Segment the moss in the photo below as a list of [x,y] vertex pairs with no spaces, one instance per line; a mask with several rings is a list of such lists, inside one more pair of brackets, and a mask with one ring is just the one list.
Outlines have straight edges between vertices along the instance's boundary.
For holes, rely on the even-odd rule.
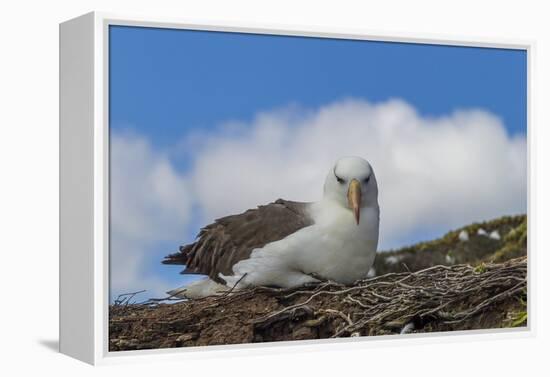
[[482,262],[482,263],[475,267],[474,269],[474,273],[479,274],[483,273],[487,271],[487,267],[486,267],[485,263]]
[[525,255],[527,250],[527,218],[524,218],[520,224],[508,232],[504,238],[504,245],[498,250],[487,258],[486,260],[495,262],[497,263]]
[[522,243],[526,242],[527,236],[527,218],[525,218],[520,225],[511,230],[505,237],[505,241],[508,242]]
[[503,324],[503,327],[522,327],[527,326],[528,317],[527,310],[527,292],[525,288],[521,293],[521,295],[517,298],[514,310],[508,312],[507,316],[508,320]]
[[500,249],[487,259],[497,263],[498,263],[514,258],[524,255],[524,249],[517,245],[506,245]]
[[527,321],[528,317],[527,311],[518,311],[520,312],[515,312],[509,313],[509,317],[510,319],[508,323],[505,327],[523,327],[527,325]]

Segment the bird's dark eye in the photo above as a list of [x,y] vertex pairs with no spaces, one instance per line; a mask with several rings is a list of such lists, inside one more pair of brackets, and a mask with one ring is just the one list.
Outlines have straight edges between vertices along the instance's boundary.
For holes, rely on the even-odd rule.
[[334,175],[338,183],[342,184],[346,182],[345,181],[344,179],[339,177],[336,173],[336,167],[334,167],[333,172]]
[[366,177],[368,178],[365,178],[363,182],[366,184],[369,182],[370,178],[370,176]]

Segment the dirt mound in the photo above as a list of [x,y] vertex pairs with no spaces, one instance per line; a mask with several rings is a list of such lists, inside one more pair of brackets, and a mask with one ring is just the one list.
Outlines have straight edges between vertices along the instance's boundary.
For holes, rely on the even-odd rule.
[[261,287],[233,292],[231,294],[172,304],[159,304],[152,302],[141,304],[118,304],[110,307],[110,351],[245,343],[406,333],[525,326],[527,321],[526,306],[526,258],[522,257],[499,264],[483,263],[475,267],[464,265],[445,266],[439,265],[415,272],[390,273],[377,277],[360,281],[351,287],[329,282],[290,290]]

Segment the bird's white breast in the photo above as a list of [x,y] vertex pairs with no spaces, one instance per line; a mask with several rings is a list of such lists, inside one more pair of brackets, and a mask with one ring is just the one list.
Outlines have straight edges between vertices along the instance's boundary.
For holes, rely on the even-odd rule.
[[302,229],[280,240],[266,245],[253,251],[249,259],[242,260],[233,267],[234,276],[222,276],[230,285],[239,282],[239,285],[274,285],[284,287],[298,286],[315,280],[309,275],[313,275],[345,284],[350,284],[366,276],[374,261],[378,240],[378,232],[379,212],[378,208],[362,208],[361,213],[361,222],[357,225],[351,211],[329,201],[321,201],[312,206],[311,215],[315,221],[314,225]]
[[374,261],[378,242],[379,218],[379,209],[370,207],[362,208],[360,221],[357,225],[350,210],[326,201],[322,201],[313,205],[312,214],[316,224],[302,231],[308,233],[309,242],[305,243],[304,252],[296,252],[299,264],[306,273],[314,273],[328,279],[348,284],[365,277]]

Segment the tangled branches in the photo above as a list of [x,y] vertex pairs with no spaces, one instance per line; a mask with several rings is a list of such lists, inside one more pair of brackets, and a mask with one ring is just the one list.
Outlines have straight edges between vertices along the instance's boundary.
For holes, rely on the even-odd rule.
[[425,332],[518,326],[524,325],[526,320],[527,263],[524,256],[501,264],[484,264],[474,267],[468,265],[436,266],[415,272],[392,273],[360,281],[351,286],[328,282],[292,289],[282,289],[263,287],[241,290],[200,299],[169,304],[162,303],[168,298],[131,304],[129,298],[123,297],[119,303],[110,307],[110,350],[117,350],[241,343],[405,333],[410,332]]
[[[332,334],[332,337],[355,335],[366,335],[373,332],[367,330],[382,328],[403,330],[408,323],[417,326],[424,326],[429,322],[438,321],[444,324],[455,324],[478,315],[490,306],[526,291],[526,258],[520,258],[504,264],[481,265],[475,268],[468,265],[436,266],[412,273],[395,273],[361,281],[349,288],[333,283],[325,283],[310,290],[299,290],[286,295],[287,299],[297,295],[302,297],[301,301],[255,320],[254,324],[261,327],[270,324],[289,313],[303,307],[318,306],[314,304],[316,300],[324,306],[339,305],[339,310],[320,307],[313,310],[315,315],[324,316],[328,313],[344,319],[344,325]],[[332,296],[332,300],[321,300],[321,296]],[[348,304],[342,308],[338,301]]]

